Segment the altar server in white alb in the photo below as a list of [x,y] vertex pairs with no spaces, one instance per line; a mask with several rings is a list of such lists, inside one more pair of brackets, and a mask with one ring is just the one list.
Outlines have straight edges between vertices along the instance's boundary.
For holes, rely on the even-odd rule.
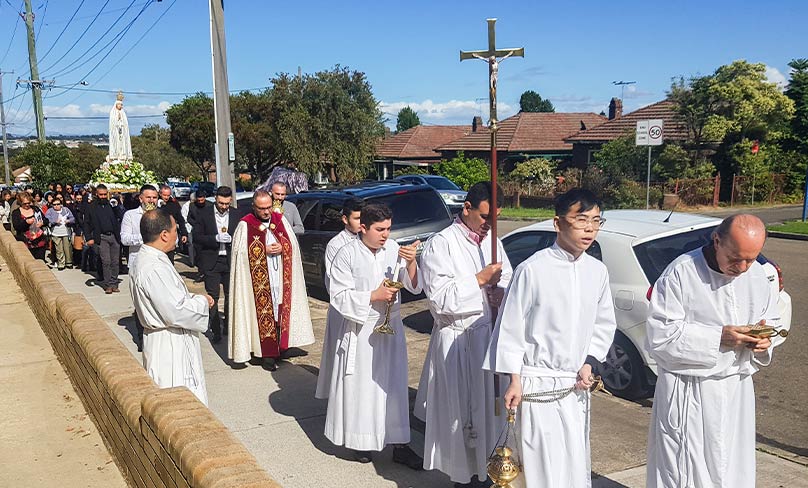
[[[399,280],[410,293],[420,294],[415,257],[417,244],[401,247],[389,237],[393,214],[384,204],[369,204],[361,210],[361,237],[344,245],[337,253],[332,264],[330,284],[331,304],[343,318],[338,347],[334,357],[324,435],[333,443],[354,450],[357,462],[371,462],[372,451],[381,451],[386,445],[394,444],[393,461],[420,470],[423,460],[406,445],[410,440],[407,351],[400,309],[400,295],[395,288],[384,285],[386,279]],[[385,321],[387,306],[391,306],[390,321],[394,334],[379,333],[373,329]]]
[[424,457],[424,469],[437,469],[449,475],[455,486],[474,486],[472,478],[477,477],[476,484],[487,479],[487,459],[494,446],[504,418],[497,422],[494,413],[494,375],[482,368],[493,326],[492,307],[499,307],[512,272],[502,244],[498,241],[497,262],[492,263],[491,250],[490,222],[494,212],[499,213],[503,198],[500,189],[496,207],[491,204],[491,182],[480,182],[469,188],[463,208],[453,223],[428,241],[421,256],[419,270],[421,283],[427,296],[434,324],[416,399],[414,414],[426,423]]
[[143,213],[140,223],[140,232],[143,242],[138,253],[138,258],[130,269],[131,295],[137,315],[144,328],[143,347],[143,360],[145,369],[159,387],[164,388],[186,386],[206,405],[207,397],[199,337],[207,328],[209,307],[213,306],[213,299],[209,296],[190,293],[166,253],[174,250],[177,240],[176,222],[169,214],[158,210],[150,210]]
[[[346,244],[357,239],[360,231],[360,221],[361,211],[365,204],[363,199],[352,197],[344,201],[341,218],[344,226],[343,230],[329,241],[325,250],[324,263],[325,272],[324,281],[326,289],[329,293],[331,268],[334,258],[339,250]],[[329,304],[323,344],[323,349],[315,394],[315,398],[322,399],[328,398],[335,356],[342,326],[342,316]]]
[[562,487],[591,487],[589,434],[590,390],[595,381],[587,356],[602,362],[612,342],[616,324],[606,265],[584,252],[592,245],[604,220],[600,214],[601,203],[592,192],[576,187],[556,199],[554,223],[558,238],[553,246],[539,251],[516,268],[505,296],[504,303],[492,336],[484,368],[511,376],[511,382],[504,395],[506,409],[519,406],[518,420],[521,442],[519,446],[527,488]]
[[768,365],[772,358],[772,348],[785,340],[778,336],[774,340],[746,335],[754,324],[781,327],[778,294],[769,283],[763,267],[756,260],[765,243],[766,230],[762,221],[753,215],[736,215],[726,218],[714,231],[711,244],[682,255],[671,263],[656,282],[651,298],[647,323],[647,349],[657,363],[658,374],[648,441],[647,487],[755,487],[755,401],[752,377],[759,367]]

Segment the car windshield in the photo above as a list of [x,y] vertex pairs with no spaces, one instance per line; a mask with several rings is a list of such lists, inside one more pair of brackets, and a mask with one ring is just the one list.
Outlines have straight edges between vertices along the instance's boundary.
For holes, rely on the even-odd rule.
[[382,197],[369,199],[371,203],[383,203],[389,206],[393,213],[393,229],[423,224],[423,223],[449,219],[448,212],[443,202],[435,191],[412,191],[390,195]]
[[185,182],[178,182],[180,183],[175,183],[175,187],[188,188],[192,187],[191,186],[189,183]]
[[425,178],[425,179],[429,185],[438,190],[460,190],[459,187],[449,180],[445,178]]
[[650,284],[654,284],[662,273],[672,261],[682,254],[703,246],[709,243],[711,234],[716,226],[711,226],[665,237],[645,242],[634,247],[635,254]]

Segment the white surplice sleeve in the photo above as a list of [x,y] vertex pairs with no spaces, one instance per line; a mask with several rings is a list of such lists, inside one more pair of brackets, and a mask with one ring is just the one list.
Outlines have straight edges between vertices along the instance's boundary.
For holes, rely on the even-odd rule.
[[356,255],[352,245],[342,247],[335,257],[331,267],[330,293],[331,293],[330,303],[341,315],[347,319],[360,324],[366,323],[371,307],[370,299],[372,291],[361,291],[356,289],[357,286],[353,276],[353,267],[357,265],[361,266],[361,263],[355,263]]
[[537,295],[540,290],[532,289],[528,273],[524,273],[525,267],[518,267],[515,272],[505,293],[502,306],[490,341],[483,368],[492,372],[520,374],[523,365],[527,344],[526,336],[527,318],[533,295]]
[[690,375],[698,376],[694,371],[701,369],[708,370],[716,366],[719,356],[719,351],[722,328],[694,322],[687,322],[683,299],[681,269],[675,268],[663,274],[656,282],[651,297],[646,325],[648,353],[666,370],[673,373],[686,372]]
[[[768,299],[765,311],[763,312],[763,316],[768,326],[782,327],[779,305],[779,290],[775,291],[771,286],[765,288],[768,293]],[[773,348],[778,346],[783,343],[786,339],[778,335],[771,338],[772,345],[763,353],[754,354],[753,361],[760,366],[768,366],[771,362],[772,358]]]
[[452,260],[449,244],[444,236],[436,234],[427,244],[421,256],[419,269],[420,275],[419,281],[432,307],[437,313],[456,316],[481,314],[485,305],[482,294],[473,269],[459,269]]
[[198,332],[206,332],[208,325],[208,317],[209,311],[208,302],[206,296],[189,293],[182,283],[175,281],[173,274],[177,272],[173,270],[162,270],[158,268],[145,276],[143,282],[138,284],[143,294],[147,295],[160,323],[166,326],[180,328]]
[[127,211],[124,215],[121,224],[121,244],[127,246],[135,246],[143,244],[142,238],[140,233],[139,222],[137,226],[133,217],[136,212],[134,211]]
[[605,271],[598,302],[593,333],[587,354],[602,362],[605,360],[608,351],[613,341],[616,328],[616,320],[611,292],[609,284],[608,272]]

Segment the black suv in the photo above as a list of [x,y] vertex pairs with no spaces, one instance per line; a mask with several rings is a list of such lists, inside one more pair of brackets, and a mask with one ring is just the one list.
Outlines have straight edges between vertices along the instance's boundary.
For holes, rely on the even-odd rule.
[[[368,182],[352,186],[333,189],[309,191],[287,196],[287,201],[292,202],[297,206],[305,228],[305,233],[297,236],[300,244],[302,263],[306,281],[308,286],[323,288],[325,271],[324,260],[325,250],[329,240],[345,228],[340,217],[345,200],[352,197],[360,198],[369,203],[384,203],[393,210],[393,223],[390,237],[404,246],[418,240],[423,243],[434,234],[451,224],[451,216],[443,200],[435,189],[429,186],[406,184],[394,181],[381,182]],[[242,193],[237,195],[239,211],[249,212],[252,194]]]

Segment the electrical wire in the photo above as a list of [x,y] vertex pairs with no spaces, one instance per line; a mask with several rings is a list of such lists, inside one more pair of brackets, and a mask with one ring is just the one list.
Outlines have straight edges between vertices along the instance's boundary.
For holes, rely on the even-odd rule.
[[47,50],[45,53],[38,61],[41,62],[51,53],[53,49],[58,43],[67,29],[70,25],[75,17],[81,9],[86,0],[82,0],[64,27],[55,40]]
[[[109,119],[109,116],[44,116],[45,120],[53,119],[54,120],[105,120]],[[151,115],[127,115],[127,119],[152,118],[165,117],[165,114],[153,114]]]
[[44,19],[47,12],[47,9],[49,4],[49,0],[45,0],[44,9],[41,16],[40,21],[39,29],[37,31],[35,37],[36,40],[39,40],[39,38],[42,28],[44,25]]
[[[112,9],[102,13],[101,15],[107,15],[125,10],[128,7],[120,7],[122,8]],[[58,20],[53,22],[49,22],[45,25],[51,26],[49,25],[57,25],[62,24],[68,22],[68,20]],[[80,16],[75,18],[74,20],[82,20],[92,18],[95,16],[93,15],[88,15],[84,16]],[[136,4],[133,6],[139,7],[153,0],[149,0],[140,4]]]
[[[104,61],[114,51],[116,46],[120,43],[135,23],[151,3],[145,5],[129,23],[108,42],[104,46],[82,63],[75,67],[66,71],[64,70],[49,76],[55,77],[61,75],[69,74],[75,71],[89,62],[104,51],[111,43],[112,45],[107,52],[85,75],[80,78],[82,80],[86,80]],[[58,96],[65,92],[50,96],[50,98]]]
[[[107,5],[109,4],[110,0],[106,0],[106,1],[102,6],[100,10],[96,13],[93,19],[65,53],[57,60],[48,67],[43,70],[48,71],[53,68],[67,56],[76,46],[86,34],[98,18],[102,13]],[[74,63],[72,63],[67,66],[70,66]]]
[[[202,90],[183,92],[156,92],[134,91],[111,89],[103,89],[81,88],[70,88],[76,91],[103,93],[116,93],[120,91],[126,92],[128,96],[151,95],[174,96],[189,96],[199,93],[208,94],[212,94],[212,91],[200,91]],[[250,92],[268,89],[271,86],[262,86],[243,89],[233,89],[228,91],[231,93],[238,93],[246,91]],[[57,88],[64,89],[69,88],[74,85],[65,86],[59,85],[55,85],[51,88]]]
[[[2,60],[0,60],[0,67],[6,59],[13,43],[14,38],[22,15],[17,15],[17,17],[13,31],[10,39],[9,44],[3,56]],[[10,0],[5,0],[12,9],[14,9],[13,5],[8,1]],[[20,9],[15,11],[19,14],[22,8],[22,3]]]

